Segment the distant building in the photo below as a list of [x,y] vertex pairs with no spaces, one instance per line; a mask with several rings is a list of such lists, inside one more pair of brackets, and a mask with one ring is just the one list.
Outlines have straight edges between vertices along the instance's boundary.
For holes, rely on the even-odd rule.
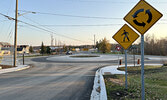
[[40,51],[41,46],[33,46],[33,49],[34,53],[39,53]]
[[13,48],[11,44],[6,42],[0,42],[0,56],[5,55],[10,55],[12,50],[14,50],[11,48]]
[[30,49],[29,45],[21,45],[17,47],[17,53],[20,54],[25,53],[29,53],[29,47]]
[[6,42],[0,42],[0,47],[11,47],[11,44]]

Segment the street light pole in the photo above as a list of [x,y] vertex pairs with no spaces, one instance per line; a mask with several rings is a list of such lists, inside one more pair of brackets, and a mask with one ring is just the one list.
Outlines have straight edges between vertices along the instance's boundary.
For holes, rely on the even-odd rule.
[[14,44],[14,65],[12,66],[16,66],[17,52],[17,25],[18,19],[17,21],[18,17],[18,0],[16,0],[16,6],[15,19],[15,31]]

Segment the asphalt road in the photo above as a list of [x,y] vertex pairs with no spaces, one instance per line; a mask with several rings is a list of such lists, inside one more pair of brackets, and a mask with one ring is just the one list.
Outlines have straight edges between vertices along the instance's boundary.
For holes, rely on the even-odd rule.
[[43,58],[38,58],[31,60],[30,58],[26,58],[26,59],[25,63],[35,66],[29,69],[17,72],[8,73],[4,74],[1,74],[0,79],[0,100],[89,100],[93,86],[94,76],[96,70],[100,67],[106,65],[112,65],[108,63],[99,64],[101,63],[58,63],[47,61],[42,57]]
[[[114,65],[118,63],[117,59],[113,61],[93,62],[72,62],[74,63],[60,61],[62,62],[51,61],[47,61],[45,57],[40,57],[38,58],[24,58],[26,59],[25,63],[28,64],[32,64],[30,65],[34,66],[29,69],[17,72],[8,73],[0,75],[0,100],[90,100],[90,97],[93,86],[94,78],[95,71],[100,67],[110,65]],[[148,60],[146,59],[145,63],[160,63],[163,62],[159,60],[154,61]],[[133,63],[132,57],[128,57],[128,64]]]

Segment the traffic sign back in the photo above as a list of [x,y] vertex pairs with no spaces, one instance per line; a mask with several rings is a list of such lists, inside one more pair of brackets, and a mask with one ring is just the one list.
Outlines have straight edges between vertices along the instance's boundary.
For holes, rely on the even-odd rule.
[[115,49],[118,51],[122,50],[121,49],[121,47],[117,45]]
[[126,21],[132,26],[141,34],[143,35],[146,31],[154,25],[162,16],[162,14],[154,8],[144,0],[140,0],[138,4],[124,17],[125,22]]
[[130,47],[131,45],[139,36],[136,32],[131,29],[126,23],[113,37],[113,39],[117,41],[124,49],[128,49],[129,45]]

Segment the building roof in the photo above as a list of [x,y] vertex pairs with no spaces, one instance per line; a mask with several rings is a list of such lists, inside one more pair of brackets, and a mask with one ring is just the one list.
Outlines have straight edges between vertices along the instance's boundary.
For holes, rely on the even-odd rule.
[[25,48],[30,46],[28,45],[20,45],[17,47],[22,47]]
[[7,42],[0,42],[0,45],[3,46],[11,46],[11,44]]

